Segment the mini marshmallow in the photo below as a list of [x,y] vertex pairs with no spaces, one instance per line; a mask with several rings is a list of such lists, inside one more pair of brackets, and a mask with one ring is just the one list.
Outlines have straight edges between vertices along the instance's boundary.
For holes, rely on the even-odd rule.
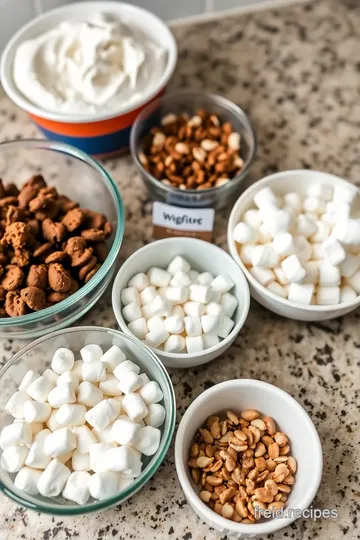
[[171,335],[170,336],[164,343],[164,351],[170,353],[178,353],[182,352],[185,348],[185,339],[182,335]]
[[324,242],[322,246],[323,250],[324,256],[328,263],[334,266],[338,266],[340,264],[344,261],[346,257],[346,253],[340,241],[330,237],[329,239]]
[[[275,236],[272,243],[272,247],[278,256],[285,257],[290,255],[296,252],[296,248],[294,238],[290,233],[285,232],[279,234]],[[271,266],[274,267],[274,265]]]
[[249,225],[256,229],[258,229],[262,222],[262,220],[259,211],[255,209],[249,209],[244,213],[243,217],[243,221]]
[[281,208],[280,210],[266,212],[264,221],[268,231],[272,238],[281,233],[285,232],[289,232],[292,226],[293,222],[293,218],[290,212]]
[[341,185],[336,185],[334,189],[333,199],[335,203],[339,202],[343,202],[351,205],[354,202],[358,192],[358,188],[349,184],[347,186]]
[[300,281],[304,279],[306,275],[306,272],[301,263],[297,255],[293,254],[286,258],[281,264],[281,266],[284,272],[286,277],[291,283]]
[[118,366],[116,368],[113,373],[119,380],[123,374],[127,372],[132,372],[138,374],[140,373],[140,367],[136,364],[130,360],[126,360],[123,362]]
[[274,207],[278,206],[278,202],[277,198],[275,194],[270,187],[266,186],[257,192],[254,197],[254,202],[258,208],[265,208],[274,206]]
[[108,349],[102,356],[100,360],[104,365],[107,370],[113,372],[115,368],[126,360],[126,356],[118,346],[114,345]]
[[53,432],[63,427],[57,422],[56,418],[57,410],[53,410],[49,418],[46,423],[46,425],[51,432]]
[[6,426],[2,429],[0,436],[0,447],[4,450],[8,447],[14,445],[31,444],[33,435],[31,427],[29,423],[24,422],[20,421]]
[[29,495],[36,495],[39,493],[37,485],[43,471],[36,470],[29,467],[22,467],[17,474],[15,478],[14,483],[15,487],[21,491]]
[[218,275],[211,284],[211,288],[217,291],[222,293],[220,294],[224,294],[234,287],[234,283],[232,279],[228,276],[222,275]]
[[75,435],[68,427],[64,427],[48,435],[47,436],[44,441],[44,453],[48,456],[55,458],[63,455],[70,452],[76,448],[76,439]]
[[73,470],[76,471],[89,471],[91,470],[90,461],[90,453],[82,454],[76,449],[73,452],[71,460],[71,465]]
[[150,286],[146,288],[140,293],[140,301],[142,306],[149,304],[154,300],[157,295],[156,289],[154,286]]
[[128,284],[129,287],[133,287],[139,291],[140,292],[141,292],[148,287],[149,287],[149,281],[148,276],[144,273],[139,273],[132,277]]
[[172,308],[172,302],[167,298],[160,295],[157,295],[153,301],[150,305],[150,309],[153,316],[157,315],[162,316],[167,316],[170,312]]
[[327,221],[332,224],[338,223],[346,220],[350,218],[351,212],[351,206],[346,203],[338,201],[339,202],[331,202],[327,203],[326,212],[321,217],[321,219]]
[[44,447],[45,443],[45,439],[51,434],[51,430],[45,429],[40,432],[34,439],[34,441],[30,447],[29,452],[27,456],[25,461],[25,465],[31,467],[35,469],[45,469],[51,461],[51,457],[45,453]]
[[357,270],[356,272],[346,279],[347,285],[351,286],[355,291],[358,294],[360,294],[360,270]]
[[317,243],[312,243],[311,246],[312,250],[311,259],[316,260],[321,260],[323,259],[322,244],[319,242],[315,242]]
[[315,233],[310,237],[311,242],[314,243],[319,242],[323,242],[329,237],[331,230],[331,226],[325,221],[320,220],[322,221],[317,221],[317,229]]
[[[207,304],[205,308],[205,314],[210,315],[214,315],[214,316],[218,315],[223,312],[223,307],[219,304],[215,302],[211,302]],[[223,296],[230,294],[231,293],[226,293]]]
[[[220,340],[218,336],[214,334],[205,334],[201,337],[203,338],[203,343],[204,349],[207,349],[217,345],[220,343]],[[157,427],[159,426],[155,426],[153,427]]]
[[137,441],[135,447],[138,451],[147,456],[154,455],[158,449],[160,442],[161,435],[161,431],[158,429],[148,425],[140,429],[139,436]]
[[[50,369],[46,369],[43,373],[42,375],[46,377],[55,384],[57,383],[57,378],[58,380],[59,375],[52,370]],[[75,361],[74,365],[75,367],[75,363],[76,363]],[[73,367],[73,369],[72,372],[74,369]],[[82,364],[82,361],[81,362]]]
[[119,492],[119,487],[120,477],[119,473],[108,471],[92,474],[89,481],[89,487],[90,495],[95,499],[101,500],[106,498],[116,496]]
[[[76,360],[72,369],[71,372],[79,378],[79,381],[82,377],[82,369],[83,361],[81,360]],[[44,374],[42,375],[45,375],[45,371]]]
[[308,261],[303,263],[303,266],[306,272],[306,276],[305,277],[302,281],[304,283],[309,283],[316,284],[318,280],[319,270],[319,266],[317,262],[315,261]]
[[24,466],[26,457],[27,457],[29,450],[26,446],[9,446],[4,450],[2,454],[0,463],[2,468],[7,471],[11,473],[17,472]]
[[114,396],[118,395],[120,391],[119,388],[119,380],[113,375],[107,375],[105,381],[100,382],[99,385],[99,389],[103,394],[105,396]]
[[314,218],[310,215],[305,214],[301,214],[297,217],[296,224],[296,230],[298,235],[301,235],[306,237],[307,238],[313,235],[317,230],[317,224],[315,218]]
[[289,192],[284,195],[284,205],[285,209],[289,209],[297,214],[300,214],[302,207],[302,201],[299,194],[295,192]]
[[7,402],[5,406],[6,412],[15,418],[20,419],[24,419],[24,409],[26,403],[32,401],[28,394],[24,391],[16,391],[10,398]]
[[[201,317],[201,327],[204,333],[204,334],[211,333],[216,333],[217,328],[219,323],[219,316],[213,315],[205,315]],[[190,335],[192,334],[187,334]]]
[[[267,225],[263,222],[258,229],[258,233],[257,240],[258,244],[267,244],[271,242],[273,238],[272,235],[269,230]],[[247,244],[248,246],[252,246],[252,244]],[[240,251],[242,252],[242,248]]]
[[114,442],[112,434],[112,425],[114,424],[110,423],[106,428],[99,429],[93,428],[91,431],[94,436],[97,440],[94,442]]
[[32,401],[27,401],[24,405],[24,417],[27,422],[46,422],[50,415],[52,410],[51,406],[47,403],[38,402]]
[[188,287],[192,282],[188,274],[182,271],[177,271],[173,276],[170,282],[170,286],[173,287]]
[[79,376],[74,373],[72,369],[71,371],[67,371],[58,377],[56,382],[57,386],[61,386],[68,385],[75,391],[78,389],[79,385]]
[[252,252],[252,264],[254,267],[267,268],[272,268],[277,266],[279,262],[278,255],[271,245],[259,245],[254,248]]
[[311,197],[316,197],[321,199],[327,201],[331,200],[333,195],[333,189],[331,185],[317,182],[316,183],[312,183],[309,187],[307,191],[307,194]]
[[148,412],[146,405],[143,400],[139,393],[130,393],[124,396],[122,403],[122,407],[125,412],[132,421],[138,422],[147,416]]
[[[209,303],[213,302],[219,304],[220,304],[222,296],[223,296],[221,292],[220,291],[216,291],[213,289],[211,289],[211,298]],[[226,292],[225,294],[227,294]],[[206,310],[206,307],[205,308]]]
[[187,336],[185,339],[187,353],[191,354],[195,353],[200,352],[204,349],[203,340],[202,336],[192,337]]
[[145,340],[148,346],[149,346],[156,349],[157,348],[167,340],[170,336],[170,334],[164,329],[166,328],[158,328],[160,329],[155,329],[150,331],[145,337]]
[[205,314],[205,307],[203,303],[192,301],[187,301],[183,306],[184,313],[189,316],[200,316],[204,314]]
[[[102,401],[95,406],[91,409],[86,412],[85,417],[86,422],[98,430],[106,428],[110,423],[112,423],[119,414],[120,412],[121,406],[117,401],[117,406],[115,405],[116,401],[108,399]],[[131,374],[136,376],[135,374]]]
[[121,445],[130,445],[134,444],[137,440],[140,430],[140,425],[132,421],[128,417],[124,416],[115,421],[113,425],[111,431],[113,440]]
[[190,289],[189,300],[195,302],[203,303],[204,304],[208,303],[211,299],[211,289],[209,285],[199,284],[193,284],[188,288]]
[[180,271],[187,273],[191,270],[190,264],[182,257],[178,255],[171,261],[166,271],[173,275],[177,272]]
[[108,469],[112,471],[119,472],[124,472],[130,470],[133,466],[133,461],[134,449],[124,446],[119,447],[108,449],[106,456],[106,460],[108,464]]
[[30,384],[26,391],[27,394],[36,401],[45,402],[47,401],[49,392],[56,386],[48,377],[41,376]]
[[122,472],[122,473],[121,477],[125,477],[127,480],[135,478],[141,474],[142,465],[141,458],[141,453],[137,450],[135,448],[131,448],[132,459],[131,466],[130,468]]
[[345,260],[339,265],[341,276],[347,277],[347,278],[352,276],[360,267],[360,257],[356,255],[348,254],[347,253]]
[[257,230],[249,224],[243,222],[239,222],[236,226],[233,231],[232,236],[233,240],[241,244],[252,243],[256,242],[257,236]]
[[84,426],[78,426],[73,428],[72,431],[76,438],[76,447],[77,451],[81,454],[88,454],[90,451],[90,446],[97,443],[97,440],[95,436],[88,427],[83,425]]
[[328,286],[335,286],[340,285],[341,276],[340,275],[340,271],[338,267],[331,265],[325,261],[324,261],[319,264],[319,284],[325,287]]
[[310,305],[312,300],[313,295],[315,288],[313,284],[307,284],[291,283],[289,289],[288,299],[294,302]]
[[305,198],[303,202],[303,207],[305,211],[305,212],[319,214],[324,213],[326,210],[326,205],[324,200],[318,197],[312,196],[308,196],[310,197]]
[[354,246],[352,245],[359,246],[360,244],[360,219],[349,219],[339,223],[335,225],[333,232],[334,236],[343,243],[347,245]]
[[41,422],[33,422],[32,421],[31,426],[32,432],[34,437],[35,436],[40,432],[43,430],[43,423]]
[[139,304],[140,302],[140,298],[138,290],[134,287],[128,287],[121,290],[121,302],[123,306],[125,306],[132,303]]
[[225,315],[220,315],[218,324],[216,328],[216,333],[219,337],[224,338],[230,333],[234,325],[234,321]]
[[54,354],[51,365],[51,369],[56,373],[60,375],[66,371],[72,370],[74,363],[74,353],[70,349],[64,348],[59,348]]
[[93,383],[97,383],[106,380],[106,371],[104,363],[99,360],[95,360],[95,361],[83,364],[82,369],[82,375],[83,381],[85,381]]
[[103,400],[103,394],[100,389],[89,382],[85,381],[79,385],[77,402],[88,407],[93,407],[99,403]]
[[202,272],[204,273],[200,273],[197,280],[198,283],[204,285],[210,285],[214,279],[214,276],[209,272]]
[[353,288],[348,285],[343,285],[345,286],[340,287],[340,303],[351,302],[355,301],[357,298],[357,294]]
[[146,304],[148,305],[142,306],[141,310],[143,318],[144,318],[147,320],[148,320],[153,317],[152,309],[151,308],[151,304]]
[[149,381],[140,388],[138,392],[141,397],[146,405],[153,403],[157,403],[163,399],[163,393],[156,381]]
[[290,283],[281,267],[277,267],[273,269],[273,270],[275,274],[276,278],[280,285],[285,286],[283,285],[287,285]]
[[186,317],[185,316],[185,313],[182,307],[178,305],[173,307],[167,318],[169,318],[175,316],[182,318]]
[[107,452],[111,449],[115,448],[116,444],[112,442],[108,443],[108,442],[97,443],[90,446],[90,453],[89,451],[90,459],[90,466],[92,470],[96,473],[103,472],[109,470],[109,464],[107,458]]
[[24,376],[19,386],[19,390],[22,391],[26,391],[30,384],[40,377],[40,375],[36,372],[32,370],[29,370]]
[[[187,287],[168,287],[166,291],[166,296],[172,303],[172,305],[181,304],[185,303],[188,300],[189,296],[189,288]],[[192,288],[195,285],[191,285]]]
[[179,334],[183,332],[184,330],[184,317],[174,316],[173,317],[169,317],[165,319],[164,324],[165,330],[171,334]]
[[147,322],[148,331],[157,330],[161,331],[165,329],[164,319],[159,315],[157,315],[155,316],[150,318]]
[[[142,379],[143,384],[144,385],[149,382],[150,382],[150,380],[146,373],[143,373],[138,376]],[[122,396],[117,396],[120,397]]]
[[190,270],[188,273],[188,275],[192,283],[197,283],[197,280],[200,273],[195,270]]
[[142,317],[142,312],[139,305],[133,302],[128,304],[123,308],[122,313],[124,317],[127,322],[131,322]]
[[[227,292],[222,296],[221,301],[221,306],[223,314],[229,317],[233,317],[235,311],[238,305],[238,302],[237,298],[233,295],[231,293]],[[215,315],[215,313],[212,314]]]
[[145,418],[144,420],[146,425],[149,425],[153,427],[160,427],[163,423],[165,419],[166,414],[165,409],[163,406],[157,403],[153,403],[148,405],[148,414]]
[[[248,244],[240,246],[239,255],[241,259],[245,265],[250,265],[251,263],[252,257],[252,253],[254,249],[256,246],[253,244]],[[271,242],[271,237],[267,238],[267,242]]]
[[172,276],[169,272],[162,269],[156,267],[152,267],[148,272],[148,277],[151,285],[158,287],[167,287],[169,284]]
[[70,471],[68,467],[67,467],[56,459],[53,459],[46,468],[41,475],[38,481],[37,487],[41,495],[45,497],[55,497],[59,495],[62,491],[70,475]]
[[327,287],[319,286],[317,289],[316,300],[317,298],[317,304],[322,305],[331,305],[338,304],[340,300],[340,288],[336,286],[331,286]]
[[285,288],[283,286],[276,282],[271,282],[267,287],[268,290],[279,296],[283,298],[287,298],[287,292]]
[[253,268],[251,268],[250,271],[251,275],[265,287],[275,279],[275,275],[274,274],[270,269],[266,269],[257,267]]
[[294,241],[296,250],[296,254],[299,259],[303,263],[307,261],[311,258],[312,253],[312,249],[311,245],[304,236],[296,236],[295,238],[294,236]]
[[90,477],[90,473],[83,471],[77,471],[71,473],[62,492],[63,497],[80,505],[85,505],[90,497],[89,485]]
[[79,426],[85,424],[85,419],[86,407],[81,404],[64,404],[59,408],[57,412],[56,417],[57,422],[61,425],[70,426]]

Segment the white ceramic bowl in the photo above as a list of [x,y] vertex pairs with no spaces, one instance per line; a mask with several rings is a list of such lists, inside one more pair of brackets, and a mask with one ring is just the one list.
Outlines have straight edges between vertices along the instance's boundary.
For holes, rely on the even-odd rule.
[[217,345],[195,354],[179,353],[169,353],[156,349],[156,354],[163,362],[166,367],[175,368],[187,368],[204,364],[220,356],[235,340],[247,317],[250,301],[249,288],[244,275],[238,266],[226,252],[212,244],[198,239],[181,237],[175,237],[154,242],[143,247],[126,260],[119,270],[114,282],[112,293],[112,304],[116,319],[121,329],[126,333],[132,335],[122,315],[122,307],[120,299],[122,289],[127,287],[129,281],[137,272],[147,272],[151,266],[156,266],[165,269],[176,255],[181,255],[189,262],[193,269],[200,271],[210,271],[213,275],[224,274],[230,276],[236,285],[231,292],[238,299],[239,304],[233,316],[235,323],[231,333]]
[[[253,198],[258,191],[266,186],[270,187],[277,193],[283,195],[289,192],[298,192],[301,196],[305,195],[310,185],[316,182],[323,183],[333,186],[341,185],[348,186],[349,182],[339,177],[327,173],[308,170],[291,170],[270,175],[252,185],[239,197],[232,210],[229,220],[227,234],[229,251],[244,273],[249,283],[251,296],[263,306],[278,314],[291,319],[306,321],[322,321],[342,316],[358,307],[360,303],[360,295],[355,301],[332,305],[304,305],[282,298],[268,290],[253,277],[240,258],[236,242],[232,239],[232,234],[235,227],[249,208],[254,207]],[[355,213],[360,212],[360,196],[358,196],[355,205]]]
[[188,407],[178,427],[175,444],[175,463],[178,477],[187,501],[199,517],[212,527],[225,535],[238,538],[251,537],[273,533],[295,521],[295,517],[285,516],[253,524],[236,523],[220,516],[200,500],[197,489],[192,480],[188,465],[189,453],[193,438],[198,428],[202,426],[207,418],[211,415],[231,410],[238,414],[245,409],[254,409],[273,418],[278,428],[288,436],[291,444],[291,453],[297,460],[296,480],[284,510],[289,509],[307,509],[317,493],[321,480],[323,464],[321,444],[316,430],[310,418],[297,401],[284,391],[268,383],[249,379],[239,379],[224,382],[216,385],[203,393]]

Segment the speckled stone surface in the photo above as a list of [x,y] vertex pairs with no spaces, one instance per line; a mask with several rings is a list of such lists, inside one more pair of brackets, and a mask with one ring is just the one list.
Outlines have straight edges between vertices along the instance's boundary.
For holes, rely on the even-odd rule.
[[[328,171],[359,182],[360,174],[359,148],[360,140],[360,7],[357,1],[320,0],[313,3],[229,18],[201,25],[179,27],[175,32],[179,45],[179,63],[171,85],[172,89],[188,87],[221,93],[248,110],[258,135],[259,152],[251,173],[250,182],[277,170],[306,167]],[[359,313],[353,313],[342,319],[318,324],[306,324],[283,319],[267,311],[253,302],[247,322],[232,348],[222,358],[196,370],[172,372],[178,407],[178,420],[194,398],[215,383],[236,377],[256,378],[276,384],[296,398],[311,416],[319,432],[324,452],[324,475],[313,507],[339,509],[339,519],[318,521],[300,520],[275,535],[267,536],[279,540],[331,540],[360,538],[357,520],[360,507],[359,470],[359,408],[360,356]],[[0,540],[96,539],[197,540],[225,540],[225,536],[212,530],[198,519],[187,504],[176,480],[172,448],[164,464],[144,490],[122,506],[101,514],[65,519],[37,514],[19,507],[4,497],[0,497]],[[125,237],[121,253],[122,260],[151,239],[150,203],[129,156],[106,164],[119,186],[127,208]],[[5,98],[0,99],[0,140],[39,136],[24,115]],[[115,327],[109,296],[80,322]],[[217,217],[216,242],[225,248],[227,211]],[[21,341],[0,343],[0,361],[4,362],[23,345]]]

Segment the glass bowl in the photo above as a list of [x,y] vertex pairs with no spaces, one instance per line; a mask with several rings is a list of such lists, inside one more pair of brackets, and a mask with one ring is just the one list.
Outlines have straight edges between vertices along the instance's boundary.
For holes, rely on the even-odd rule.
[[59,192],[80,203],[80,206],[104,213],[113,224],[113,233],[108,242],[109,254],[99,270],[90,281],[65,300],[45,309],[22,316],[5,318],[0,318],[0,338],[19,338],[24,339],[33,338],[70,325],[88,311],[99,299],[108,285],[116,268],[116,262],[121,245],[124,231],[124,213],[123,204],[118,189],[107,171],[96,161],[81,151],[66,144],[42,140],[20,140],[0,144],[0,177],[6,183],[15,183],[19,188],[31,175],[42,173],[49,186],[54,186]]
[[[208,207],[219,209],[225,207],[233,201],[239,191],[253,161],[257,150],[256,136],[253,128],[245,112],[234,103],[218,95],[193,92],[180,92],[167,95],[152,102],[138,116],[132,128],[130,140],[130,146],[132,157],[149,192],[151,199],[176,206],[193,208]],[[161,117],[169,113],[186,113],[193,115],[199,107],[216,114],[222,122],[230,121],[235,131],[240,132],[242,144],[240,154],[244,162],[244,166],[240,174],[232,178],[230,182],[222,186],[197,191],[193,189],[183,190],[162,183],[143,168],[138,156],[141,151],[144,137],[152,127],[160,124]]]
[[174,390],[169,376],[163,365],[154,353],[138,340],[119,331],[100,327],[77,327],[67,330],[62,330],[43,337],[26,346],[13,357],[3,368],[0,372],[0,429],[11,422],[12,418],[5,412],[5,405],[9,398],[17,389],[25,373],[31,369],[41,373],[50,366],[52,355],[58,347],[69,347],[74,351],[75,357],[79,358],[79,350],[85,345],[91,343],[97,343],[106,350],[113,345],[119,346],[130,360],[136,362],[151,380],[157,381],[160,386],[164,396],[162,403],[166,410],[165,420],[160,429],[162,433],[160,445],[155,455],[151,457],[142,456],[143,470],[133,483],[117,495],[100,501],[91,500],[85,506],[79,506],[61,497],[51,498],[45,498],[40,495],[32,496],[24,494],[14,486],[13,481],[14,474],[8,473],[0,468],[0,490],[19,504],[28,508],[41,512],[57,515],[78,515],[107,509],[124,502],[141,489],[155,473],[164,459],[170,444],[174,432],[176,411]]

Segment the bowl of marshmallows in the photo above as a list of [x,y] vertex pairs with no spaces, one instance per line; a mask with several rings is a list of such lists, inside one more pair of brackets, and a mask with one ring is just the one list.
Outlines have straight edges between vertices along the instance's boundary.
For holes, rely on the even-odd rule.
[[334,318],[350,312],[360,305],[360,200],[358,188],[349,182],[330,174],[307,170],[294,170],[273,174],[255,183],[240,196],[231,213],[228,226],[228,247],[231,254],[245,274],[250,286],[251,295],[261,304],[276,313],[292,319],[308,321],[318,321]]

